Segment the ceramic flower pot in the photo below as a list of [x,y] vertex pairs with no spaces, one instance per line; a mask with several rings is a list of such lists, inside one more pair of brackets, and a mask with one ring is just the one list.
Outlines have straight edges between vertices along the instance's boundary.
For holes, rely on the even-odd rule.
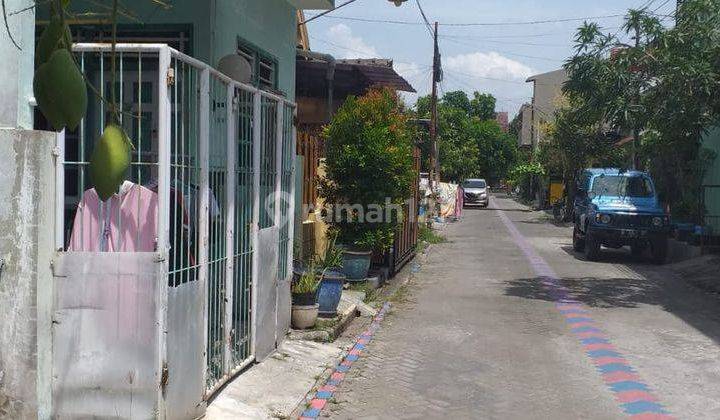
[[343,288],[346,278],[345,274],[337,271],[326,271],[320,285],[318,297],[319,311],[319,315],[327,317],[333,317],[337,314],[337,310],[341,297]]
[[372,251],[355,251],[345,250],[343,253],[343,271],[349,281],[363,281],[367,276],[370,267],[372,256]]

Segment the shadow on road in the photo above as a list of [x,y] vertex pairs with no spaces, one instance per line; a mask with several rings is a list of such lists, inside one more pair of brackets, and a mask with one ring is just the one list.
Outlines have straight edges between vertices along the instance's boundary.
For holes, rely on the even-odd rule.
[[[637,278],[631,277],[603,278],[589,277],[565,278],[561,279],[563,285],[568,288],[570,295],[575,299],[592,308],[636,308],[642,305],[658,306],[681,319],[716,342],[720,344],[720,300],[712,295],[699,292],[676,277],[670,276],[660,268],[649,266],[632,267],[643,275]],[[504,295],[551,302],[556,301],[541,283],[541,278],[524,278],[508,281]],[[620,262],[619,253],[610,254]]]

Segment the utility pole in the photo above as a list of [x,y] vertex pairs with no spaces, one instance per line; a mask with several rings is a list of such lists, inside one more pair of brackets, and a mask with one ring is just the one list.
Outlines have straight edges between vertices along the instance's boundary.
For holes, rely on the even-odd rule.
[[437,141],[437,104],[438,100],[437,93],[437,83],[440,79],[440,60],[438,44],[438,22],[435,22],[433,38],[434,38],[432,81],[431,106],[430,137],[431,146],[430,155],[430,170],[428,182],[431,193],[431,198],[428,213],[428,219],[431,220],[434,218],[436,205],[435,198],[435,185],[440,181],[439,170],[439,157]]
[[434,41],[433,64],[432,78],[431,109],[430,136],[431,143],[430,168],[430,178],[431,182],[430,186],[432,190],[433,183],[439,182],[439,166],[438,157],[437,134],[437,104],[438,100],[437,93],[437,83],[439,79],[439,69],[440,65],[439,60],[438,37],[438,23],[435,21],[434,32]]

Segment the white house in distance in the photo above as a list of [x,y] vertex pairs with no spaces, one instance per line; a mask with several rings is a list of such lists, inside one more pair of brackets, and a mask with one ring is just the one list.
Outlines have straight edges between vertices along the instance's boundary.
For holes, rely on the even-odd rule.
[[563,69],[553,71],[531,76],[525,81],[533,84],[533,98],[531,104],[524,104],[521,108],[520,112],[522,115],[522,126],[519,143],[521,147],[531,147],[534,151],[543,140],[543,136],[541,124],[554,121],[554,113],[558,109],[562,95],[562,85],[567,79],[567,72]]

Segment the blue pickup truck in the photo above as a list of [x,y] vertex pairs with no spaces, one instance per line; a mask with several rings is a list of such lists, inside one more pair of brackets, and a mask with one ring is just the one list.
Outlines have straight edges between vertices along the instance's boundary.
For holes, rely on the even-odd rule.
[[660,264],[666,263],[670,228],[669,217],[660,205],[653,182],[648,174],[638,171],[624,171],[617,169],[586,169],[579,178],[574,206],[575,224],[573,235],[573,248],[578,252],[583,252],[587,260],[593,261],[599,259],[601,246],[618,249],[624,246],[630,246],[634,256],[641,256],[649,247],[653,262]]

